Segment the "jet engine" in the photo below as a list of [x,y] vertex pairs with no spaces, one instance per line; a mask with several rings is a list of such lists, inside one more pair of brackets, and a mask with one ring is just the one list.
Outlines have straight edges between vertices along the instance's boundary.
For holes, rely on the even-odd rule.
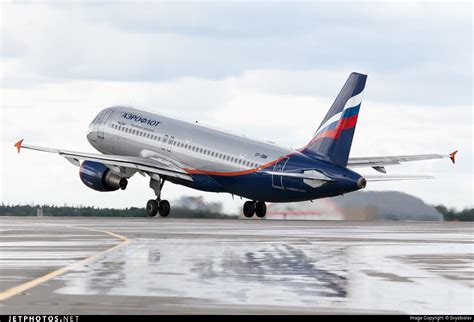
[[92,161],[84,161],[80,167],[80,177],[82,182],[90,188],[99,191],[115,191],[119,189],[125,190],[128,183],[127,179],[120,176],[114,173],[106,166],[104,164]]

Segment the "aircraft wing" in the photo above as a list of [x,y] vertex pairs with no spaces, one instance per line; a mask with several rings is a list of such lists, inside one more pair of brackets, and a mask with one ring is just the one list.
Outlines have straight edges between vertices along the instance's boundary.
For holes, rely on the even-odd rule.
[[415,155],[393,156],[371,157],[361,157],[349,158],[347,166],[352,168],[361,167],[371,167],[380,172],[386,173],[384,166],[388,165],[392,165],[401,164],[402,162],[406,162],[437,159],[446,158],[450,158],[453,163],[455,163],[455,156],[458,151],[457,150],[449,154],[431,154]]
[[103,163],[113,171],[117,171],[117,167],[124,167],[136,171],[167,176],[175,177],[190,181],[193,181],[192,177],[181,168],[168,160],[155,157],[151,158],[145,157],[139,157],[101,154],[82,152],[71,151],[24,144],[22,139],[15,144],[19,154],[21,148],[58,154],[64,157],[73,164],[79,166],[80,164],[79,160],[85,160]]

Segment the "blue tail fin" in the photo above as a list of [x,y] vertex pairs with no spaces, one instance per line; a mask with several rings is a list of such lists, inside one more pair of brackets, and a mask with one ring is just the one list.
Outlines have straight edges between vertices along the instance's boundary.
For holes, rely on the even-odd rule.
[[313,153],[326,156],[334,163],[345,167],[347,164],[354,134],[367,76],[359,73],[351,73],[345,84],[310,142],[307,145],[302,152],[310,154]]

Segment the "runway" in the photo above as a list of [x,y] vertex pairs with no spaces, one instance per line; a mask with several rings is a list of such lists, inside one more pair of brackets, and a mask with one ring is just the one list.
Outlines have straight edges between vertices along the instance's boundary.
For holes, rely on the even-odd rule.
[[0,314],[336,314],[359,313],[454,314],[474,314],[474,264],[473,223],[306,221],[234,220],[115,218],[0,217]]

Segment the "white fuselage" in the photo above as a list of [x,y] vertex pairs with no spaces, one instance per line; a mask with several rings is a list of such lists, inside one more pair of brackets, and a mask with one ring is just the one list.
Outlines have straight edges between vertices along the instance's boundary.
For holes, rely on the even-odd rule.
[[153,156],[154,153],[179,163],[190,173],[204,173],[215,174],[236,173],[254,170],[285,155],[299,152],[272,144],[228,133],[203,126],[127,107],[111,107],[101,111],[90,125],[87,137],[90,143],[99,151],[106,154],[111,154],[133,156]]

